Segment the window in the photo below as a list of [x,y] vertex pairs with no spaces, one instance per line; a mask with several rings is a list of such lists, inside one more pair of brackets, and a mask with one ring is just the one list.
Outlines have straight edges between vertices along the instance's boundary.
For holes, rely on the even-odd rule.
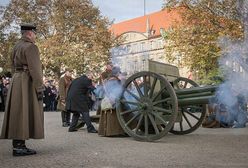
[[158,41],[154,41],[153,46],[154,49],[157,49],[158,47]]
[[153,50],[154,46],[153,47],[154,43],[153,41],[150,41],[150,49]]
[[146,50],[145,46],[145,42],[142,42],[141,45],[141,51],[145,51]]
[[129,53],[131,52],[131,45],[127,45],[126,48],[126,52]]
[[133,47],[133,51],[132,49],[133,53],[137,52],[137,44],[134,44]]
[[163,40],[161,38],[158,42],[158,48],[163,48]]

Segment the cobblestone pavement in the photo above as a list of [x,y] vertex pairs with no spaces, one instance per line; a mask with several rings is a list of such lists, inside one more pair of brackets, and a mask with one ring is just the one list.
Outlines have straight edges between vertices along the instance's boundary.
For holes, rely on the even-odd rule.
[[[30,140],[26,142],[29,147],[37,150],[38,154],[33,156],[17,157],[12,157],[11,140],[0,140],[0,167],[3,168],[76,168],[168,168],[166,167],[181,168],[212,168],[216,167],[227,168],[227,167],[234,168],[239,167],[244,168],[248,168],[248,128],[236,129],[223,129],[225,128],[213,129],[200,128],[188,135],[178,136],[169,134],[160,140],[155,142],[142,142],[136,141],[129,137],[116,137],[114,138],[100,137],[96,134],[88,134],[85,127],[77,132],[67,132],[67,128],[61,126],[60,112],[45,112],[45,134],[46,136],[44,140]],[[0,128],[2,127],[3,113],[0,113]]]

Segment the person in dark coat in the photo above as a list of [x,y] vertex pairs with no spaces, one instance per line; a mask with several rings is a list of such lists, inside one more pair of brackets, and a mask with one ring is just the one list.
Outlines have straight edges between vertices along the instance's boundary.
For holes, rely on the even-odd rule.
[[82,75],[82,76],[73,80],[68,90],[66,100],[66,110],[72,112],[73,114],[72,120],[69,128],[69,132],[77,131],[76,127],[81,113],[82,117],[83,115],[83,119],[87,125],[87,129],[89,133],[97,133],[96,129],[94,127],[91,122],[89,114],[89,108],[90,110],[89,103],[89,93],[94,90],[94,87],[92,83],[91,77],[92,77],[90,73],[87,73],[87,77],[86,75]]
[[45,105],[44,110],[45,111],[51,111],[52,103],[52,97],[53,95],[52,90],[50,84],[50,82],[48,81],[46,81],[45,84],[44,96],[43,101]]
[[51,104],[51,111],[57,111],[57,102],[58,92],[56,87],[52,82],[51,84],[51,88],[52,94],[51,98],[52,96],[51,101],[52,99]]
[[11,82],[9,87],[8,92],[5,109],[5,113],[3,123],[1,135],[0,139],[12,139],[13,151],[13,156],[20,156],[31,155],[36,154],[36,151],[31,149],[27,148],[25,144],[25,140],[32,139],[44,139],[44,125],[43,100],[42,102],[44,88],[43,83],[43,78],[42,67],[40,59],[39,51],[38,47],[34,44],[36,36],[35,31],[36,31],[36,27],[30,24],[22,24],[21,27],[22,38],[18,41],[13,50],[12,59],[12,64],[13,74]]

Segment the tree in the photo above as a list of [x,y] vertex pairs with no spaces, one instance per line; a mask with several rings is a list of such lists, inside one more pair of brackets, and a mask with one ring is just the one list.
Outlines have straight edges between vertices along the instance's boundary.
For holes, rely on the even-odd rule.
[[8,39],[6,39],[6,37],[4,33],[2,31],[0,34],[0,67],[4,68],[3,69],[2,75],[3,74],[4,74],[8,72],[11,68],[11,61],[10,56],[12,52],[12,48],[14,44],[17,40],[17,36],[16,33],[10,33],[8,37]]
[[198,72],[198,76],[203,83],[207,83],[212,82],[213,76],[220,75],[218,67],[218,59],[221,55],[221,49],[218,42],[221,38],[227,36],[232,39],[242,40],[243,36],[243,27],[240,20],[240,14],[237,9],[237,4],[236,0],[223,0],[219,1],[205,0],[169,0],[165,2],[165,8],[170,9],[180,8],[181,21],[177,24],[172,29],[167,32],[167,38],[168,42],[165,47],[166,52],[166,56],[170,61],[174,61],[178,53],[181,57],[181,62],[183,66],[186,66],[194,72]]
[[[79,74],[89,70],[95,72],[100,72],[106,61],[109,61],[110,57],[109,49],[115,44],[115,41],[108,29],[109,25],[111,24],[108,19],[100,15],[99,9],[93,6],[92,2],[89,0],[21,0],[23,1],[16,0],[12,0],[7,7],[2,8],[3,17],[0,23],[0,28],[5,31],[11,27],[15,33],[20,23],[30,22],[36,24],[38,29],[38,37],[37,44],[40,49],[42,62],[46,74],[54,74],[58,77],[63,68],[67,67],[75,69]],[[10,40],[10,34],[8,34],[7,40]]]

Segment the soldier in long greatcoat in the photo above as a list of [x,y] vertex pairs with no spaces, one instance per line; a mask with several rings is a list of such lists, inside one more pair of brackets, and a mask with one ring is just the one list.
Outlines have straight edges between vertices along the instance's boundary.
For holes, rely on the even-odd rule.
[[1,137],[3,139],[12,139],[13,143],[13,156],[20,156],[36,154],[36,151],[31,149],[27,148],[25,144],[25,140],[32,139],[44,139],[44,123],[43,104],[42,100],[44,87],[43,88],[42,71],[42,67],[41,65],[38,47],[34,44],[36,36],[35,32],[37,27],[29,24],[24,24],[26,25],[21,25],[21,29],[22,37],[17,43],[13,49],[12,60],[13,75],[7,97],[4,120],[3,123]]

